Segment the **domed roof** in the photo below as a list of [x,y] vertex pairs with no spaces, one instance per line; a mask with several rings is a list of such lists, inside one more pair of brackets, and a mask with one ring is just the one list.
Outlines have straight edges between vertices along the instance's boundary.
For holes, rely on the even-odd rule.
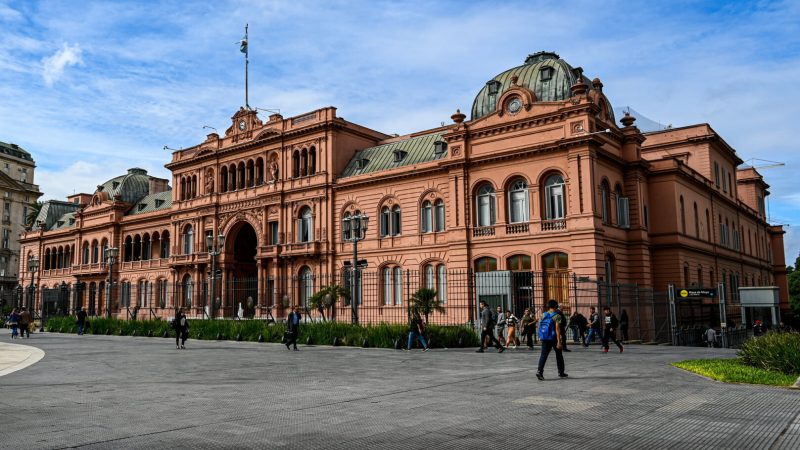
[[591,90],[592,83],[581,74],[581,69],[574,69],[556,53],[540,51],[527,57],[524,64],[505,71],[497,75],[480,90],[473,103],[472,110],[472,121],[495,111],[496,102],[512,84],[511,79],[514,75],[518,76],[517,84],[530,90],[535,94],[537,101],[562,101],[571,97],[570,87],[574,84],[580,76]]
[[136,203],[140,199],[149,194],[149,187],[151,176],[148,175],[146,170],[138,168],[130,168],[127,174],[113,178],[98,186],[98,192],[104,192],[108,194],[109,198],[113,199],[116,195],[120,195],[120,200],[127,203]]

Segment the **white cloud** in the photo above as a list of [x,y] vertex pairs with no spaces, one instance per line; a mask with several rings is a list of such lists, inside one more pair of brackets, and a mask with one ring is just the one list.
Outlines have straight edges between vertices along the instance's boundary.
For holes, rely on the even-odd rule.
[[78,44],[71,45],[64,43],[61,49],[53,55],[42,60],[43,66],[43,77],[46,84],[51,87],[63,74],[64,70],[67,66],[83,65],[82,54],[82,50]]

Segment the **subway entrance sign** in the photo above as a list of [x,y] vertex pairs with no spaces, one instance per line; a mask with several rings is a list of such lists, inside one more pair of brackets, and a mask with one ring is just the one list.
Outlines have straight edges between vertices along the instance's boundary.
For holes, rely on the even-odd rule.
[[679,298],[717,298],[717,289],[688,288],[678,289]]

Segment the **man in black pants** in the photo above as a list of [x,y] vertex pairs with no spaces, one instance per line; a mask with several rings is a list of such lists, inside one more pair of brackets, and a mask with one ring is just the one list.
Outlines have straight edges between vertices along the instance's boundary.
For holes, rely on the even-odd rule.
[[604,313],[604,327],[602,341],[603,353],[607,353],[609,349],[609,341],[612,340],[619,349],[620,354],[624,351],[623,347],[616,337],[616,332],[619,322],[616,316],[614,315],[609,307],[604,307],[603,311]]
[[299,329],[301,318],[300,314],[295,306],[292,306],[289,314],[287,318],[287,339],[285,344],[288,351],[292,345],[294,350],[294,351],[298,351],[297,345],[297,341],[299,336]]
[[565,372],[565,365],[562,352],[565,336],[562,332],[561,319],[562,321],[562,315],[558,313],[558,303],[552,299],[547,302],[548,311],[540,319],[538,332],[541,344],[541,351],[536,376],[540,381],[544,381],[543,371],[549,354],[551,350],[555,350],[557,363],[558,375],[561,379],[569,377]]
[[486,345],[486,340],[487,338],[490,346],[493,342],[499,353],[502,353],[505,349],[500,343],[494,335],[495,320],[491,311],[488,307],[485,301],[480,301],[480,308],[481,340],[481,348],[476,352],[483,353]]

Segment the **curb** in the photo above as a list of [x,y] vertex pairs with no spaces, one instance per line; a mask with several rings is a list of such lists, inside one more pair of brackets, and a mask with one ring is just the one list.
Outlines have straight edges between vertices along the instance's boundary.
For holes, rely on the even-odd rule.
[[797,389],[800,389],[800,377],[798,377],[798,378],[794,385],[790,387]]
[[4,376],[23,369],[36,363],[42,359],[45,355],[45,352],[38,348],[30,346],[16,344],[4,343],[0,345],[0,349],[7,346],[15,348],[13,350],[24,350],[28,351],[28,355],[21,361],[5,369],[0,370],[0,377]]

